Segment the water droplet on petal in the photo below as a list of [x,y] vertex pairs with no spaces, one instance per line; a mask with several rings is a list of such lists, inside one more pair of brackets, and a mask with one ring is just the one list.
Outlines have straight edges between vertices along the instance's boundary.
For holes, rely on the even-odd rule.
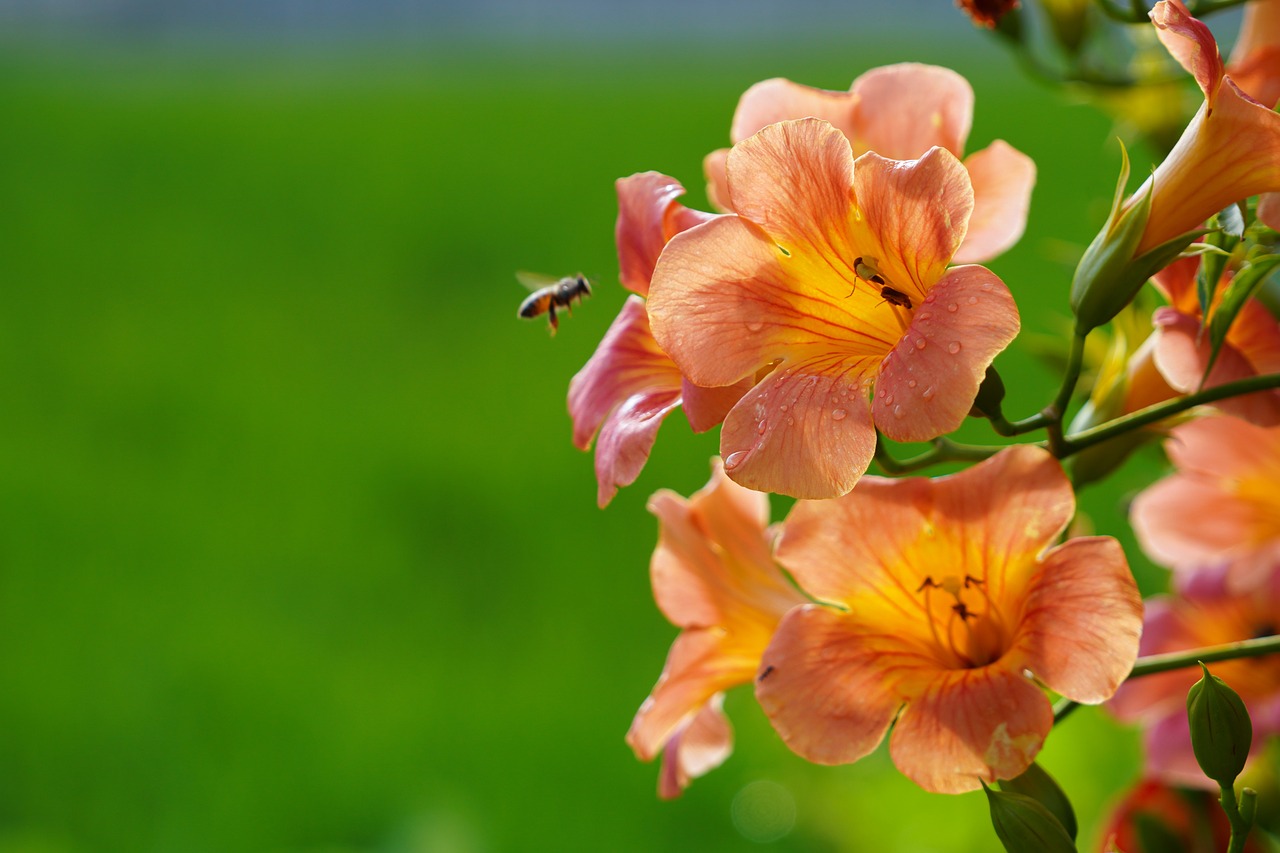
[[907,383],[908,387],[914,389],[917,385],[917,381],[913,379],[909,379]]
[[732,470],[739,466],[744,461],[748,455],[748,451],[743,450],[730,453],[724,460],[724,467],[726,471]]
[[762,420],[758,422],[757,430],[758,434],[762,435],[766,432],[767,428],[767,420]]
[[918,319],[921,321],[927,321],[931,319],[932,315],[930,312],[925,311],[918,314]]
[[832,411],[832,418],[837,421],[842,420],[848,415],[847,410],[841,408],[837,408]]
[[967,301],[971,305],[977,304],[978,300],[977,296],[970,296]]
[[746,324],[747,330],[753,333],[759,332],[764,328],[764,323],[760,321],[751,321]]
[[921,393],[921,397],[926,400],[932,399],[935,393],[933,386],[927,386]]
[[893,413],[895,417],[901,417],[904,415],[905,411],[904,407],[900,405],[895,405],[893,409]]
[[915,348],[919,350],[923,350],[927,346],[927,342],[925,338],[921,337],[916,339],[915,344]]
[[981,286],[982,291],[990,292],[993,288],[993,284],[990,282],[984,282]]
[[780,407],[780,411],[784,412],[788,411],[788,407],[789,408],[787,404],[782,404]]
[[884,402],[886,406],[893,404],[894,400],[895,399],[893,395],[889,394],[890,395],[884,395]]
[[957,354],[962,348],[960,342],[951,342],[948,346],[949,353],[953,354]]
[[787,423],[790,427],[794,425],[794,418],[790,417],[787,418]]
[[947,310],[952,313],[958,312],[958,304],[953,302],[947,305]]

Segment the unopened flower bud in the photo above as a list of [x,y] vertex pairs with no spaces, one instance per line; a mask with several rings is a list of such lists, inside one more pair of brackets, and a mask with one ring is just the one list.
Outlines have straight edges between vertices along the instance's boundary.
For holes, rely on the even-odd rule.
[[1219,678],[1210,674],[1202,662],[1203,678],[1190,688],[1187,699],[1187,710],[1193,749],[1197,762],[1208,777],[1223,786],[1231,786],[1247,760],[1252,740],[1252,725],[1247,709],[1237,693]]
[[1030,797],[1045,807],[1055,817],[1071,838],[1075,839],[1077,832],[1077,822],[1069,799],[1053,777],[1034,761],[1022,774],[1012,779],[999,781],[1000,788],[1003,792],[1021,794]]
[[996,420],[1002,418],[1002,409],[1001,405],[1005,395],[1005,387],[1002,380],[994,366],[988,366],[970,412],[970,416],[986,418]]

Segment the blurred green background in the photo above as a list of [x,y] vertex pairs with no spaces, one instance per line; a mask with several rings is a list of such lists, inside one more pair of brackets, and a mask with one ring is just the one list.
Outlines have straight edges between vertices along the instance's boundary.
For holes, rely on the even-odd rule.
[[[690,436],[680,414],[672,416],[640,481],[598,511],[590,456],[571,448],[564,390],[622,304],[613,244],[614,178],[653,168],[685,181],[690,205],[705,207],[700,158],[725,143],[734,103],[748,84],[775,75],[837,89],[871,66],[910,59],[950,65],[970,77],[978,96],[971,151],[1000,136],[1033,156],[1041,168],[1026,238],[992,266],[1012,288],[1030,333],[1061,334],[1072,261],[1103,219],[1119,161],[1110,119],[1059,91],[1028,81],[994,42],[974,39],[962,15],[942,5],[960,38],[861,34],[851,13],[808,40],[638,43],[353,43],[336,48],[6,41],[0,51],[0,397],[4,400],[0,541],[0,853],[95,851],[736,851],[766,845],[788,851],[972,851],[996,849],[982,796],[927,796],[902,779],[882,752],[850,768],[811,767],[781,745],[745,688],[727,700],[739,737],[734,757],[671,804],[655,799],[656,767],[637,763],[622,738],[676,634],[651,602],[646,569],[657,530],[643,503],[660,486],[688,493],[705,483],[716,436]],[[1075,798],[1087,846],[1107,801],[1137,775],[1137,738],[1086,708],[1053,735],[1042,760]],[[516,269],[594,275],[598,290],[551,339],[542,323],[518,322]],[[1016,417],[1044,405],[1056,378],[1017,345],[999,360]],[[1123,501],[1156,464],[1154,455],[1085,500],[1098,531],[1123,535]],[[1160,584],[1125,536],[1126,547],[1148,590]]]

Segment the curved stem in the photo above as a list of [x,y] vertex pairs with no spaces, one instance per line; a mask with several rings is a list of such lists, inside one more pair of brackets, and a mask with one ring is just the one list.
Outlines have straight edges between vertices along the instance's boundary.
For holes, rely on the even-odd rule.
[[[1270,635],[1253,639],[1177,652],[1144,656],[1137,659],[1126,680],[1168,671],[1196,666],[1201,662],[1205,663],[1280,653],[1280,635]],[[1064,698],[1054,706],[1055,723],[1065,718],[1075,709],[1077,703]]]
[[1064,438],[1056,455],[1060,459],[1130,431],[1138,429],[1203,404],[1258,391],[1280,388],[1280,374],[1268,374],[1227,383],[1173,400],[1151,406]]
[[1075,390],[1082,369],[1084,345],[1087,332],[1083,333],[1077,330],[1073,336],[1066,369],[1061,386],[1053,402],[1039,413],[1018,421],[1011,422],[1002,417],[990,419],[994,431],[1001,436],[1015,436],[1043,428],[1048,429],[1050,434],[1050,448],[1055,447],[1062,442],[1061,422]]
[[877,442],[875,452],[875,459],[887,474],[894,475],[909,473],[936,464],[954,461],[982,461],[994,455],[1004,448],[1000,446],[991,446],[971,445],[954,442],[944,437],[936,438],[931,449],[905,460],[897,460],[892,457],[885,446],[881,435],[877,432]]

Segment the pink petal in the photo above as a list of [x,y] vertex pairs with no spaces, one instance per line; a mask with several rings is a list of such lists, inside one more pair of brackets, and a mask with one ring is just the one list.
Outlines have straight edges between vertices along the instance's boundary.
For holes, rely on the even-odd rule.
[[967,233],[953,260],[957,264],[980,263],[1000,255],[1015,244],[1023,234],[1029,210],[1031,193],[1036,177],[1036,168],[1032,159],[1003,141],[998,139],[988,147],[967,157],[964,162],[973,186],[974,206]]
[[751,681],[758,659],[746,659],[724,654],[721,642],[721,631],[703,630],[684,631],[673,643],[662,674],[654,688],[637,713],[627,734],[627,742],[642,761],[650,761],[661,751],[678,728],[687,723],[715,694],[735,685]]
[[699,777],[722,764],[733,751],[733,733],[731,725],[722,710],[723,694],[717,694],[691,720],[671,737],[663,751],[662,767],[659,777],[659,796],[665,800],[679,796],[692,779]]
[[1025,677],[994,665],[975,669],[939,673],[923,694],[909,703],[896,722],[890,742],[890,754],[898,769],[927,791],[939,793],[960,793],[980,788],[980,780],[987,782],[1015,777],[1025,771],[1039,751],[1053,723],[1052,706],[1041,690]]
[[713,218],[714,214],[688,209],[676,201],[686,190],[674,179],[656,172],[644,172],[616,181],[619,209],[615,232],[619,256],[621,284],[641,296],[647,295],[654,267],[664,246],[674,235]]
[[[1155,349],[1155,365],[1171,387],[1183,393],[1198,391],[1211,353],[1211,342],[1197,319],[1169,308],[1161,308],[1153,315],[1159,334]],[[1280,426],[1280,395],[1270,391],[1263,391],[1220,401],[1214,404],[1218,408],[1261,426]],[[1221,347],[1211,372],[1203,384],[1203,388],[1211,388],[1234,381],[1258,375],[1257,371],[1238,348],[1227,341]]]
[[856,254],[849,242],[848,224],[852,203],[850,193],[854,171],[852,151],[846,136],[826,122],[818,119],[804,119],[771,125],[733,147],[727,161],[728,186],[733,210],[762,228],[774,242],[793,253],[810,245],[827,246],[822,254],[852,260]]
[[748,138],[769,125],[784,121],[812,117],[825,120],[851,138],[850,115],[854,100],[850,93],[813,88],[781,78],[775,78],[752,85],[742,96],[735,111],[731,128],[731,139],[735,144]]
[[964,77],[949,69],[914,63],[902,63],[873,69],[860,76],[850,88],[854,98],[851,138],[861,151],[874,151],[886,158],[908,160],[919,158],[933,146],[944,148],[958,157],[962,155],[972,120],[974,97],[972,89]]
[[[1143,738],[1146,755],[1145,775],[1171,785],[1210,790],[1215,790],[1218,786],[1206,777],[1196,761],[1191,741],[1188,720],[1184,713],[1173,713],[1147,728]],[[1195,674],[1186,679],[1182,690],[1183,695],[1199,677],[1198,670],[1194,670]]]
[[742,398],[725,419],[721,435],[721,451],[729,477],[748,488],[803,498],[831,498],[851,490],[872,461],[876,441],[866,394],[865,374],[873,367],[867,360],[841,359],[838,355],[803,361],[784,361]]
[[1015,645],[1027,668],[1053,690],[1078,702],[1095,704],[1108,699],[1127,676],[1137,656],[1143,624],[1143,603],[1118,542],[1106,536],[1072,540],[1048,552],[1037,575],[1032,579]]
[[[1185,699],[1187,691],[1196,678],[1187,679],[1187,672],[1174,670],[1125,681],[1107,704],[1108,710],[1123,722],[1135,722],[1145,719],[1156,719],[1172,713],[1185,713]],[[1170,606],[1170,599],[1166,596],[1156,596],[1146,602],[1142,636],[1139,647],[1139,655],[1156,654],[1185,648],[1195,642],[1188,634],[1183,615],[1179,610]]]
[[712,206],[721,211],[731,211],[731,201],[729,196],[726,170],[728,157],[730,149],[726,148],[713,151],[704,158],[703,165],[704,175],[707,182],[707,196]]
[[1257,218],[1265,225],[1274,230],[1280,230],[1280,193],[1274,192],[1260,194],[1257,209]]
[[1234,417],[1205,417],[1177,426],[1172,433],[1173,440],[1166,443],[1166,450],[1171,460],[1179,469],[1229,479],[1254,473],[1261,463],[1280,457],[1280,431],[1263,428]]
[[808,760],[822,765],[853,762],[872,752],[881,741],[902,701],[886,687],[884,671],[894,656],[895,638],[870,638],[859,630],[851,615],[808,604],[790,612],[781,623],[763,657],[756,683],[756,696],[775,729],[791,749]]
[[1163,0],[1155,4],[1149,15],[1157,30],[1157,35],[1170,53],[1196,80],[1211,106],[1224,73],[1223,65],[1214,36],[1206,25],[1192,17],[1180,3]]
[[722,423],[727,414],[738,401],[752,386],[751,379],[745,379],[733,385],[706,388],[684,380],[682,384],[683,410],[692,430],[696,433],[704,432]]
[[925,441],[957,429],[968,414],[988,366],[1020,331],[1019,313],[1007,288],[992,272],[978,265],[952,268],[932,289],[914,316],[910,328],[882,364],[872,412],[876,424],[888,437],[902,441]]
[[894,288],[908,295],[919,304],[930,287],[938,281],[964,238],[974,202],[969,176],[961,162],[944,149],[935,147],[915,161],[891,161],[871,151],[856,159],[853,174],[859,215],[853,223],[858,254],[875,259],[882,274]]
[[[1241,502],[1232,500],[1211,485],[1175,474],[1144,490],[1134,501],[1131,510],[1131,523],[1144,551],[1157,563],[1175,568],[1192,567],[1216,562],[1228,555],[1240,544],[1250,542],[1257,522],[1253,508]],[[1212,507],[1212,512],[1206,512],[1206,507]]]
[[673,362],[659,349],[650,332],[643,300],[633,295],[627,301],[590,359],[570,382],[567,406],[574,423],[574,444],[585,451],[598,428],[595,462],[599,506],[605,506],[620,487],[635,481],[646,462],[662,421],[680,403],[681,377]]

